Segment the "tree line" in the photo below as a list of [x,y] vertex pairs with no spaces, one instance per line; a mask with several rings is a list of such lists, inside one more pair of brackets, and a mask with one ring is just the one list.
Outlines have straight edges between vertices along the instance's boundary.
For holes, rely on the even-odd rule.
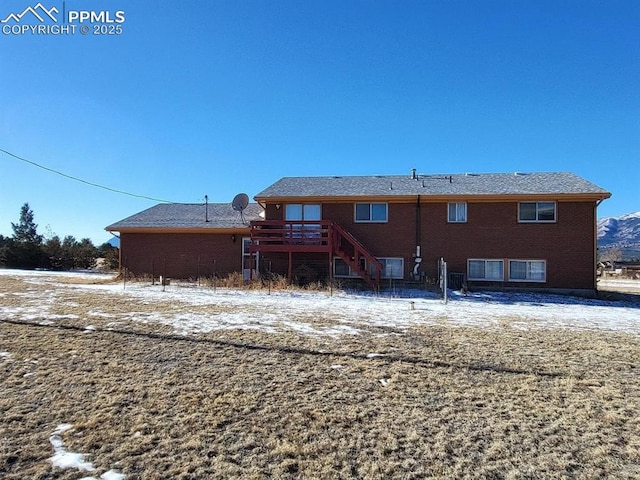
[[13,234],[10,238],[0,235],[0,266],[8,268],[66,270],[89,269],[96,268],[98,258],[105,259],[101,266],[106,269],[117,269],[119,265],[119,254],[117,248],[107,242],[97,247],[87,237],[78,241],[75,237],[68,235],[61,239],[58,235],[54,235],[47,239],[37,231],[37,225],[34,220],[34,213],[26,202],[21,209],[18,223],[11,223]]

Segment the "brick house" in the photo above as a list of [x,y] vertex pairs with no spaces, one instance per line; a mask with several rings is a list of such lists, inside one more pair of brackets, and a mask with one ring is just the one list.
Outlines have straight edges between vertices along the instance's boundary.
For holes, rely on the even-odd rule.
[[190,278],[218,276],[225,276],[231,273],[243,271],[248,279],[250,233],[249,222],[261,219],[264,211],[258,204],[252,203],[241,213],[233,209],[231,204],[160,204],[108,226],[105,230],[120,233],[120,258],[121,268],[126,268],[134,274],[160,276],[175,278]]
[[413,170],[410,174],[385,176],[285,177],[256,195],[248,225],[235,225],[237,235],[244,238],[243,249],[221,248],[230,231],[193,225],[191,230],[177,231],[178,220],[174,219],[171,229],[165,226],[161,237],[153,237],[151,230],[161,227],[148,225],[145,233],[134,222],[126,229],[126,220],[107,227],[112,231],[120,231],[123,260],[133,269],[148,263],[151,248],[157,252],[171,244],[176,252],[183,250],[206,255],[209,247],[201,233],[209,233],[212,240],[222,234],[216,255],[228,254],[225,270],[269,271],[302,281],[323,280],[330,278],[360,279],[374,286],[390,281],[433,281],[438,275],[438,260],[447,260],[449,272],[457,273],[470,286],[594,291],[595,284],[597,205],[611,193],[571,173],[531,173],[420,175]]

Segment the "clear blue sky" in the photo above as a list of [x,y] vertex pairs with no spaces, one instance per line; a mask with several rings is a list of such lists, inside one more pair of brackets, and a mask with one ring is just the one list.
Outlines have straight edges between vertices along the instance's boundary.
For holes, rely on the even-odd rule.
[[[118,36],[56,36],[0,35],[0,148],[62,172],[117,189],[178,202],[202,202],[206,193],[212,202],[229,202],[238,191],[252,196],[283,176],[406,174],[414,167],[421,173],[541,171],[573,171],[614,194],[599,207],[600,217],[640,211],[640,1],[572,1],[506,0],[466,1],[242,0],[182,1],[66,0],[66,9],[125,11],[124,32]],[[155,204],[151,201],[119,195],[68,180],[0,153],[0,234],[10,235],[24,201],[32,206],[40,232],[91,238],[96,244],[110,239],[103,227]],[[3,0],[0,18],[36,5],[37,0]],[[62,0],[42,0],[44,7],[61,6]]]

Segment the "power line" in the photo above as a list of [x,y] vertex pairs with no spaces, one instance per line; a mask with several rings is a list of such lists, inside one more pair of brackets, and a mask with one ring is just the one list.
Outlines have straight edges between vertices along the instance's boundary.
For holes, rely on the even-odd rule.
[[162,203],[178,203],[175,202],[132,193],[116,189],[91,182],[56,170],[26,159],[0,148],[0,152],[4,153],[14,158],[42,169],[72,180],[94,187],[103,189],[111,192],[125,195],[133,197],[145,199]]

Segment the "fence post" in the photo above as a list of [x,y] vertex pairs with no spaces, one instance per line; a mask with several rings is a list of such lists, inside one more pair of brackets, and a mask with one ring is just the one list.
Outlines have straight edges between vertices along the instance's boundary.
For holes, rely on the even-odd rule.
[[163,293],[165,291],[166,281],[166,256],[163,260],[163,274],[162,285],[162,289]]

